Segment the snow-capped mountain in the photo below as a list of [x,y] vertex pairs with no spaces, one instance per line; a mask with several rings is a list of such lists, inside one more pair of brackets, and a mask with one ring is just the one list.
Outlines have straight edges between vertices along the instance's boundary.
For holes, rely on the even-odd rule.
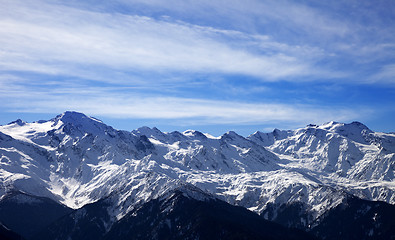
[[[314,228],[329,210],[334,209],[352,196],[371,201],[382,201],[395,205],[395,184],[394,180],[395,162],[395,134],[375,133],[361,123],[355,122],[348,124],[330,122],[320,126],[309,125],[302,129],[281,131],[277,129],[270,133],[257,132],[246,138],[234,132],[229,132],[217,137],[191,130],[182,133],[178,132],[165,133],[155,128],[142,127],[131,132],[116,130],[97,119],[75,112],[66,112],[50,120],[29,123],[19,120],[0,127],[0,196],[6,196],[12,191],[19,191],[27,194],[51,199],[70,208],[79,209],[99,201],[105,201],[105,215],[101,230],[107,233],[115,223],[147,202],[160,198],[177,189],[185,188],[204,193],[194,195],[199,201],[205,195],[237,206],[241,206],[259,214],[268,220],[278,221],[287,206],[297,206],[301,215],[285,225],[303,228]],[[83,211],[77,211],[73,214],[81,215]]]

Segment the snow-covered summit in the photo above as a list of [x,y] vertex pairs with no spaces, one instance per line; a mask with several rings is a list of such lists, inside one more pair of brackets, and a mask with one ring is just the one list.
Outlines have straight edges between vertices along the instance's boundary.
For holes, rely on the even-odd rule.
[[77,125],[85,125],[98,123],[102,124],[104,123],[100,120],[93,117],[90,117],[82,113],[77,112],[73,111],[67,111],[57,116],[53,119],[50,121],[54,121],[56,123],[57,121],[61,121],[66,124],[69,123]]
[[208,137],[204,134],[198,131],[194,130],[187,130],[182,133],[185,136],[193,138],[196,137],[202,139],[207,139]]
[[28,123],[19,120],[0,127],[0,197],[10,189],[14,189],[35,195],[48,197],[73,208],[78,208],[104,198],[110,199],[112,204],[108,211],[114,221],[125,215],[139,203],[158,197],[168,191],[184,184],[195,187],[208,194],[226,201],[234,205],[239,205],[261,214],[269,208],[275,209],[285,204],[301,203],[312,218],[317,218],[329,208],[335,207],[348,194],[371,200],[379,200],[394,204],[395,200],[394,170],[395,166],[395,135],[373,132],[361,123],[355,122],[348,124],[332,122],[320,126],[311,125],[295,130],[275,130],[269,133],[257,132],[246,138],[232,131],[216,137],[193,130],[182,132],[163,132],[156,128],[142,127],[131,132],[116,130],[97,119],[75,112],[66,112],[50,120]]
[[15,124],[21,126],[25,125],[26,123],[26,122],[20,119],[15,120],[17,121],[13,121],[6,125],[11,125]]
[[369,141],[366,137],[368,134],[373,133],[367,126],[359,122],[355,121],[349,124],[332,122],[331,122],[318,127],[325,130],[326,130],[330,132],[335,132],[354,141],[361,143],[366,143]]
[[55,126],[61,126],[65,132],[70,133],[74,131],[78,131],[84,133],[99,134],[103,132],[111,132],[114,130],[105,124],[100,120],[93,117],[89,117],[82,113],[70,111],[67,111],[63,113],[50,120]]

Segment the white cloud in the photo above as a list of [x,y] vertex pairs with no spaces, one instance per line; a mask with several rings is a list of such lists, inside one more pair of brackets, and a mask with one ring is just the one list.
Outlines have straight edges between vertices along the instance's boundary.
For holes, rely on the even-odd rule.
[[[157,13],[146,16],[127,14],[127,8],[122,15],[117,9],[102,9],[91,1],[86,5],[79,1],[70,2],[43,0],[0,0],[0,74],[0,92],[1,108],[11,111],[58,113],[70,109],[94,115],[122,118],[170,119],[182,123],[219,124],[254,124],[271,122],[296,123],[320,123],[331,120],[344,121],[364,118],[370,110],[334,106],[328,107],[298,104],[278,104],[269,102],[253,103],[244,102],[238,97],[231,101],[201,99],[207,94],[196,94],[197,98],[186,97],[189,90],[184,92],[182,97],[167,97],[155,95],[156,91],[173,87],[178,91],[198,75],[204,76],[204,86],[216,85],[215,78],[226,79],[218,84],[218,88],[228,87],[234,96],[268,91],[268,85],[257,87],[255,80],[270,81],[320,81],[333,80],[350,81],[360,74],[362,68],[352,65],[359,60],[369,63],[383,57],[382,52],[389,58],[394,45],[388,39],[362,47],[363,35],[347,39],[356,32],[354,25],[332,17],[329,13],[290,1],[268,1],[246,0],[214,1],[202,0],[198,1],[160,0],[105,1],[104,5],[112,5],[119,1],[133,7],[140,4],[134,14],[145,14],[144,6],[148,6],[147,10]],[[393,82],[394,65],[388,64],[371,81]],[[239,87],[234,81],[243,81],[239,75],[255,76],[247,85]],[[157,88],[151,91],[149,95],[137,90],[126,91],[124,87]],[[178,13],[169,17],[159,16],[167,13]],[[232,74],[238,75],[237,79],[227,79]],[[349,73],[335,69],[349,69]],[[284,96],[286,103],[293,100]],[[94,87],[95,83],[105,87]],[[362,79],[353,81],[366,82]],[[350,41],[359,38],[357,42]]]
[[64,89],[60,88],[48,92],[43,89],[27,89],[19,86],[11,91],[7,89],[0,92],[0,101],[7,103],[5,109],[9,111],[41,113],[58,113],[67,110],[74,110],[97,116],[103,116],[113,118],[148,119],[169,120],[175,121],[182,125],[227,124],[245,125],[271,123],[290,123],[294,124],[321,123],[332,120],[347,121],[365,116],[370,111],[340,107],[322,107],[300,104],[251,103],[236,101],[209,100],[178,97],[170,97],[156,96],[132,92],[120,93],[115,88],[101,88],[97,87],[85,88],[77,87]]
[[[343,15],[339,15],[334,12],[339,6],[324,12],[325,3],[319,4],[315,7],[290,1],[266,1],[250,0],[210,1],[206,0],[192,1],[171,0],[167,1],[147,0],[122,1],[70,1],[66,2],[38,0],[27,1],[15,0],[0,0],[3,6],[0,10],[0,71],[29,71],[55,75],[64,75],[110,82],[121,82],[128,78],[124,71],[134,72],[139,71],[177,74],[182,72],[197,73],[241,74],[256,77],[264,81],[307,81],[327,79],[356,79],[361,70],[353,66],[345,71],[341,62],[357,62],[370,63],[393,55],[393,35],[384,27],[378,35],[388,37],[370,42],[372,29],[380,28],[372,24],[368,27]],[[145,13],[174,14],[169,18],[162,17],[152,18],[134,15],[119,14],[116,7],[130,6],[124,12]],[[360,14],[362,10],[351,8]]]
[[[186,72],[198,72],[236,74],[243,74],[258,77],[265,80],[291,79],[297,77],[323,75],[330,78],[331,73],[317,68],[308,56],[317,56],[317,49],[299,46],[295,48],[271,40],[264,37],[248,35],[235,31],[228,31],[192,25],[180,22],[167,22],[145,17],[85,11],[64,6],[48,4],[36,0],[36,8],[24,2],[16,1],[8,1],[5,8],[0,11],[0,52],[1,56],[0,65],[0,70],[29,71],[57,75],[68,75],[100,80],[110,81],[93,72],[97,69],[104,68],[112,72],[123,71]],[[252,41],[244,41],[247,37]]]
[[385,82],[395,84],[395,64],[390,64],[383,66],[379,71],[379,72],[375,74],[368,79],[369,80],[372,82]]
[[320,37],[341,36],[352,32],[352,27],[350,24],[335,18],[316,8],[310,7],[306,4],[301,4],[294,1],[280,0],[276,1],[264,0],[229,0],[225,1],[221,0],[214,1],[206,0],[192,1],[194,0],[170,0],[166,1],[154,0],[136,0],[132,1],[122,0],[118,0],[114,2],[122,3],[127,6],[135,7],[139,5],[148,7],[151,12],[159,12],[164,11],[176,13],[181,17],[196,19],[203,21],[209,19],[215,22],[226,22],[233,27],[249,32],[253,32],[257,30],[263,25],[267,25],[267,23],[274,23],[277,27],[306,34],[313,35],[319,35]]

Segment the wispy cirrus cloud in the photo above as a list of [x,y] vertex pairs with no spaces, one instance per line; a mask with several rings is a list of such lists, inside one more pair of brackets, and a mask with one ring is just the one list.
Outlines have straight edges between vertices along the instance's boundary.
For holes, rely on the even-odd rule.
[[369,80],[372,82],[382,82],[395,83],[395,64],[390,64],[383,66],[380,70],[380,71],[375,74],[368,79]]
[[239,0],[222,1],[140,0],[126,1],[122,0],[104,1],[0,0],[0,98],[2,111],[57,113],[69,109],[81,111],[100,116],[112,116],[118,118],[159,119],[185,123],[225,124],[288,123],[318,123],[334,120],[342,121],[367,119],[370,112],[377,113],[376,106],[391,105],[388,95],[390,90],[383,94],[379,87],[372,92],[366,84],[392,86],[394,42],[392,14],[386,0],[377,5],[307,1],[299,2],[284,0],[277,1]]
[[319,110],[313,105],[297,103],[292,104],[267,102],[254,103],[237,100],[229,101],[167,96],[141,93],[140,91],[132,89],[125,91],[124,87],[117,88],[113,87],[95,87],[76,82],[72,83],[58,84],[51,85],[51,91],[47,91],[47,87],[39,84],[24,85],[24,79],[19,79],[20,83],[6,84],[6,77],[0,77],[0,92],[0,101],[7,104],[3,107],[8,111],[56,114],[70,109],[86,113],[91,115],[122,119],[152,119],[160,121],[170,121],[174,125],[208,125],[219,124],[240,125],[263,124],[285,124],[291,126],[298,126],[310,123],[323,123],[329,120],[348,121],[366,116],[372,111],[368,109],[359,109],[339,106],[335,109],[323,105]]
[[[367,115],[370,111],[366,109],[362,110],[364,111],[342,107],[335,110],[325,107],[317,110],[314,106],[303,104],[250,103],[246,103],[234,101],[227,101],[170,97],[147,96],[138,94],[124,94],[103,92],[103,89],[86,89],[77,94],[66,93],[58,94],[47,94],[42,92],[26,95],[20,94],[17,99],[5,101],[8,102],[9,111],[45,113],[51,113],[55,114],[67,110],[71,109],[93,115],[117,118],[170,120],[177,125],[235,124],[239,125],[264,124],[285,124],[297,126],[310,123],[321,123],[325,122],[329,119],[334,119],[340,121],[349,121]],[[14,90],[13,95],[17,94]]]
[[91,69],[100,68],[105,68],[112,72],[123,71],[188,72],[199,72],[233,74],[242,74],[257,77],[265,81],[322,75],[336,78],[338,74],[315,66],[310,56],[316,57],[319,50],[307,47],[292,48],[283,43],[278,43],[264,36],[250,35],[237,31],[230,31],[198,26],[176,21],[172,22],[145,17],[115,13],[105,13],[76,9],[61,5],[54,5],[41,2],[33,9],[18,1],[9,1],[6,8],[1,11],[0,34],[5,37],[0,39],[2,59],[0,63],[0,70],[23,71],[28,71],[59,75],[74,75],[84,78],[98,78]]
[[138,0],[132,1],[118,0],[114,2],[133,8],[143,6],[147,7],[145,13],[157,14],[161,14],[165,12],[171,12],[180,18],[204,24],[206,22],[217,24],[221,26],[227,26],[247,32],[261,32],[260,27],[270,22],[274,24],[274,27],[281,31],[286,30],[291,30],[301,31],[305,34],[313,34],[329,36],[334,35],[343,35],[348,33],[352,30],[350,25],[336,18],[330,17],[327,13],[311,7],[305,4],[301,4],[293,1],[282,0],[278,1],[263,0],[240,0],[218,1],[210,1],[206,0],[194,1],[171,0],[166,2],[158,0],[150,0],[146,1]]
[[[354,67],[345,68],[344,64],[339,64],[339,58],[349,63],[360,62],[370,63],[375,59],[365,56],[386,57],[393,49],[390,38],[383,38],[375,45],[368,40],[361,25],[346,18],[336,19],[333,13],[323,13],[322,9],[287,1],[246,1],[233,0],[229,2],[217,1],[182,1],[174,0],[165,3],[161,1],[115,1],[111,3],[102,1],[92,7],[92,2],[71,2],[67,3],[47,1],[11,1],[3,0],[5,7],[0,10],[0,35],[5,37],[0,38],[0,71],[28,71],[56,75],[73,76],[86,79],[106,81],[124,81],[132,73],[144,71],[175,75],[182,72],[195,73],[238,74],[255,77],[261,81],[319,81],[331,79],[349,79],[346,81],[367,82],[356,77],[361,74]],[[129,5],[130,13],[118,9]],[[206,25],[198,19],[205,19],[214,25]],[[171,17],[161,17],[166,13],[177,13]],[[229,26],[222,24],[214,24],[219,21],[230,22]],[[151,17],[136,15],[142,12]],[[306,38],[306,32],[312,36]],[[349,42],[350,35],[354,41]],[[303,41],[297,40],[302,37]]]

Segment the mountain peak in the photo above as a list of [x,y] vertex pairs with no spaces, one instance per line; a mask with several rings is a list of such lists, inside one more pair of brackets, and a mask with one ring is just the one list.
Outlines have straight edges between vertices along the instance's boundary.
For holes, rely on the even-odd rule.
[[330,122],[320,126],[319,128],[332,132],[334,132],[350,139],[357,142],[362,143],[367,143],[365,135],[373,132],[365,125],[359,122],[355,121],[351,123],[338,123],[333,121],[331,122]]
[[329,121],[331,122],[327,122],[319,126],[321,128],[326,129],[328,130],[340,125],[344,125],[344,124],[334,121]]
[[[143,127],[131,132],[117,131],[97,120],[81,113],[68,111],[48,121],[28,123],[17,121],[13,124],[0,127],[0,179],[4,180],[0,187],[0,198],[12,188],[33,195],[49,197],[59,203],[78,209],[59,222],[50,225],[60,227],[62,234],[48,239],[84,238],[88,235],[73,235],[80,225],[91,231],[112,231],[117,224],[130,216],[137,217],[137,230],[143,221],[148,231],[154,218],[146,219],[154,208],[146,208],[148,215],[138,215],[142,206],[149,202],[170,199],[173,190],[180,190],[177,194],[185,200],[203,200],[212,196],[260,214],[255,218],[284,222],[286,226],[306,228],[320,223],[328,211],[338,206],[349,193],[370,200],[380,200],[393,204],[395,188],[392,184],[394,180],[393,165],[395,157],[395,136],[382,133],[370,133],[367,127],[360,122],[342,123],[331,122],[321,126],[309,126],[295,130],[275,130],[267,133],[258,132],[246,138],[232,131],[217,138],[202,139],[205,134],[191,130],[183,132],[162,132],[156,128]],[[178,224],[184,220],[170,221],[163,218],[164,222],[159,229],[177,229]],[[159,214],[174,213],[173,205],[159,203],[157,209]],[[15,203],[38,202],[23,196]],[[212,216],[229,216],[225,213],[213,212]],[[19,205],[15,209],[25,214]],[[376,218],[374,211],[368,219]],[[3,214],[5,220],[12,214]],[[1,206],[0,210],[12,209]],[[39,209],[32,203],[33,209]],[[41,232],[53,232],[45,229]]]
[[371,132],[371,130],[365,125],[360,122],[356,121],[349,123],[340,123],[332,121],[319,126],[322,128],[330,131],[339,132],[350,131],[354,132],[356,131],[361,132],[362,130],[366,130],[369,132]]
[[65,123],[79,123],[85,121],[94,121],[99,123],[103,123],[102,121],[92,117],[90,117],[82,113],[73,111],[67,111],[55,117],[56,120],[60,120]]
[[26,122],[20,119],[18,119],[14,121],[9,123],[9,124],[6,125],[15,124],[16,124],[20,126],[23,126],[27,123]]
[[91,133],[96,133],[104,131],[108,128],[112,128],[104,124],[102,121],[92,117],[85,115],[85,114],[73,111],[67,111],[57,116],[54,119],[50,120],[55,123],[53,124],[56,125],[62,124],[59,126],[65,126],[64,130],[70,133],[71,133],[71,129],[75,128],[80,130],[79,131]]
[[357,121],[353,121],[353,122],[349,124],[344,124],[346,125],[350,125],[364,129],[366,129],[370,131],[370,130],[367,126],[362,123]]
[[184,137],[185,136],[192,137],[197,137],[205,139],[207,138],[206,135],[205,135],[202,133],[196,130],[187,130],[183,132]]
[[221,138],[224,139],[229,139],[227,138],[231,139],[243,138],[245,137],[240,136],[240,135],[233,131],[228,131],[228,132],[222,135]]
[[144,135],[149,138],[153,138],[160,141],[166,141],[166,137],[167,135],[168,134],[164,133],[157,128],[155,127],[151,128],[146,126],[144,126],[132,131],[132,135],[133,134],[137,136],[141,136]]

